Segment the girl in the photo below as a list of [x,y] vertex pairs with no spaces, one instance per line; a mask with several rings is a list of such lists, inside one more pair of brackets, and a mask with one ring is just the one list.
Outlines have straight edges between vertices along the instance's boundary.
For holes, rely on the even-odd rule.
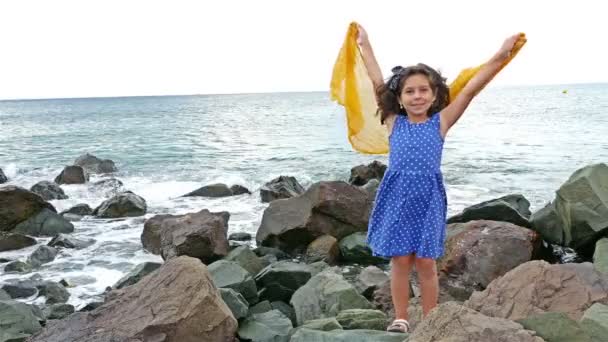
[[447,199],[440,169],[443,144],[446,134],[461,116],[474,97],[500,70],[520,36],[519,34],[509,37],[498,51],[465,86],[455,99],[450,102],[448,85],[438,72],[426,65],[419,64],[405,68],[399,67],[393,68],[393,74],[385,84],[380,69],[373,53],[366,31],[358,25],[358,42],[366,69],[375,89],[381,123],[386,125],[389,132],[389,166],[378,190],[374,208],[370,218],[368,232],[368,243],[375,255],[392,258],[391,292],[395,309],[395,320],[386,330],[396,332],[408,332],[409,273],[415,264],[421,287],[423,317],[438,304],[438,280],[435,260],[443,255],[446,230]]

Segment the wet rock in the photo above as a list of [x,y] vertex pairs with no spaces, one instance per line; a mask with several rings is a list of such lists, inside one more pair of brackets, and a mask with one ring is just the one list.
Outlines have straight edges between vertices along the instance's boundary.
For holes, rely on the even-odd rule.
[[193,197],[197,196],[204,197],[210,197],[215,198],[232,196],[233,194],[232,190],[225,184],[217,183],[218,184],[213,184],[202,187],[196,190],[186,194],[182,197]]
[[94,215],[100,218],[110,218],[133,217],[142,216],[146,214],[147,210],[147,203],[143,198],[129,191],[126,191],[115,196],[105,201],[98,207],[94,211]]
[[7,283],[2,286],[2,290],[9,296],[13,299],[22,298],[27,298],[35,295],[38,291],[36,287],[36,284],[31,281],[24,280],[26,281],[21,281],[14,283]]
[[24,273],[31,272],[33,267],[29,264],[21,261],[13,261],[8,263],[7,263],[4,268],[4,272],[9,273],[15,272],[18,273]]
[[292,198],[304,193],[305,189],[299,184],[295,177],[287,176],[281,176],[266,183],[260,190],[261,199],[263,203],[267,203],[279,199]]
[[349,183],[354,185],[361,186],[367,184],[370,180],[374,179],[378,181],[381,181],[387,168],[387,166],[382,163],[378,161],[374,161],[367,165],[359,165],[351,169],[351,174],[349,179]]
[[93,155],[87,153],[80,156],[74,161],[74,165],[80,166],[90,174],[100,174],[116,172],[117,170],[115,164],[112,160],[106,159],[100,159]]
[[124,287],[132,285],[136,283],[142,279],[142,278],[158,269],[163,264],[152,262],[145,262],[138,265],[131,271],[117,282],[113,287],[115,289],[120,289]]
[[448,223],[464,223],[475,220],[486,220],[507,222],[524,227],[531,227],[529,220],[531,213],[529,209],[530,205],[529,201],[523,196],[519,194],[513,194],[477,204],[464,209],[460,214],[453,216],[448,219]]
[[268,255],[272,256],[278,260],[282,260],[291,259],[290,255],[284,252],[277,248],[260,246],[253,250],[255,254],[259,256],[260,257],[268,256]]
[[84,204],[78,204],[66,210],[61,212],[60,215],[72,214],[80,216],[85,216],[94,214],[93,213],[93,209],[87,204],[82,203]]
[[58,319],[64,319],[76,311],[73,305],[67,304],[54,304],[44,309],[44,315],[47,319],[51,320]]
[[570,318],[565,313],[553,312],[548,312],[531,316],[524,319],[517,320],[517,323],[521,324],[527,330],[535,331],[536,335],[547,341],[556,342],[592,342],[591,338],[583,331],[578,323]]
[[31,191],[41,196],[45,201],[54,200],[60,200],[67,199],[68,197],[63,190],[59,185],[53,182],[45,181],[40,181],[31,187]]
[[279,262],[269,265],[256,275],[255,280],[261,290],[260,295],[260,300],[279,301],[289,302],[294,292],[306,283],[312,276],[312,270],[308,265],[296,263],[288,261],[279,261]]
[[0,169],[0,184],[2,184],[8,182],[8,178],[6,176],[3,172],[1,168]]
[[231,191],[233,196],[235,196],[245,194],[251,194],[250,190],[243,186],[239,185],[232,185],[230,188]]
[[70,166],[65,166],[61,173],[55,178],[54,182],[58,184],[82,184],[86,183],[90,179],[88,175],[83,168],[79,166],[72,165]]
[[238,320],[248,315],[249,311],[248,303],[241,293],[229,288],[219,288],[222,299],[230,309],[234,317]]
[[20,302],[9,300],[0,300],[0,339],[3,341],[22,341],[29,336],[37,332],[42,328],[39,322],[39,318],[35,314],[32,306]]
[[55,208],[49,203],[45,201],[38,195],[32,192],[22,188],[10,185],[6,186],[0,187],[0,231],[11,231],[20,223],[36,215],[43,209],[47,209],[56,212]]
[[94,183],[89,186],[89,191],[94,192],[98,192],[102,193],[104,197],[109,198],[118,195],[126,190],[123,183],[119,179],[115,178],[106,178],[108,179],[103,179]]
[[257,255],[247,246],[241,246],[234,249],[228,253],[224,260],[237,262],[237,263],[251,274],[251,276],[254,276],[260,272],[264,267],[263,263]]
[[267,312],[258,314],[254,314],[248,317],[239,325],[238,334],[241,339],[254,342],[287,342],[290,340],[289,333],[292,328],[292,323],[283,313],[278,310],[272,310]]
[[596,303],[586,310],[580,321],[580,325],[584,332],[586,334],[590,336],[592,342],[608,341],[608,305]]
[[0,252],[22,249],[36,244],[36,240],[28,236],[22,234],[12,233],[7,233],[0,231]]
[[35,215],[20,223],[13,230],[13,232],[21,233],[34,236],[56,236],[61,233],[72,233],[74,230],[74,225],[52,210],[44,208]]
[[70,296],[69,292],[60,284],[55,282],[45,282],[38,286],[39,294],[41,296],[46,296],[46,305],[58,304],[62,304],[67,302]]
[[366,264],[373,264],[386,263],[390,260],[374,256],[366,241],[367,239],[367,232],[357,232],[343,238],[339,243],[339,247],[342,260],[353,263]]
[[548,203],[547,205],[531,215],[530,219],[533,229],[539,233],[545,241],[553,244],[564,245],[565,238],[563,228],[556,209],[554,203]]
[[219,288],[230,288],[243,295],[244,298],[251,304],[258,303],[258,297],[256,284],[251,275],[236,262],[220,260],[209,265],[208,269],[215,285]]
[[79,239],[63,234],[59,234],[50,241],[47,245],[51,247],[58,248],[81,249],[83,249],[92,245],[96,242],[92,239],[86,240]]
[[40,245],[28,258],[28,263],[32,265],[35,268],[39,267],[43,264],[48,263],[54,260],[58,253],[57,249],[44,245]]
[[243,232],[236,232],[238,233],[233,233],[229,235],[228,240],[237,241],[250,241],[252,238],[251,234]]

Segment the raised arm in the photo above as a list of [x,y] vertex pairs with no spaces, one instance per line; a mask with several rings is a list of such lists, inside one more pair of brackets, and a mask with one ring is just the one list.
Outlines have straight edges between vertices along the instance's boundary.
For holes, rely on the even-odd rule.
[[449,105],[441,111],[441,132],[444,137],[447,132],[458,120],[462,115],[472,100],[493,78],[502,68],[508,60],[513,49],[516,43],[523,37],[522,34],[516,34],[506,39],[499,50],[488,62],[483,65],[479,71],[464,87],[455,99],[452,99]]
[[374,54],[366,31],[361,25],[357,25],[358,31],[358,42],[364,64],[374,87],[374,92],[384,83],[383,78],[380,67],[376,59]]

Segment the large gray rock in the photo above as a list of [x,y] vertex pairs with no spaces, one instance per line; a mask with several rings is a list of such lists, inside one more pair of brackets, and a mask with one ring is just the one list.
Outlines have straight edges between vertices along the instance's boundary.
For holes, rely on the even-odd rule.
[[375,330],[364,330],[360,329],[356,330],[340,330],[326,331],[314,330],[306,328],[296,330],[298,331],[291,338],[290,342],[308,342],[312,341],[319,342],[406,342],[408,334],[384,332]]
[[36,287],[38,284],[32,281],[28,280],[24,280],[14,283],[7,283],[2,285],[2,289],[5,293],[9,295],[11,299],[26,298],[35,295],[38,291]]
[[368,266],[360,272],[356,279],[355,286],[360,293],[367,298],[371,298],[375,290],[379,288],[384,284],[390,279],[388,275],[383,271],[379,268],[375,266]]
[[13,232],[21,233],[34,236],[56,236],[62,233],[71,233],[75,230],[73,224],[67,220],[62,216],[58,215],[56,212],[46,208],[44,208],[35,215],[20,223],[13,229]]
[[8,180],[8,179],[4,173],[3,172],[1,168],[0,169],[0,184],[6,183]]
[[211,341],[229,341],[236,333],[237,323],[229,309],[222,300],[210,277],[206,267],[197,259],[184,256],[168,261],[155,273],[132,286],[113,291],[103,305],[90,312],[80,312],[70,315],[68,318],[47,326],[38,334],[30,342],[99,342],[122,341],[173,341],[188,342]]
[[573,320],[579,320],[586,309],[595,303],[608,303],[608,276],[595,270],[591,263],[573,264],[561,264],[551,265],[544,261],[530,261],[519,266],[494,281],[483,292],[475,292],[465,304],[466,306],[489,316],[516,320],[547,312],[564,312]]
[[298,325],[300,325],[309,320],[336,316],[340,311],[350,309],[371,309],[371,305],[369,301],[359,294],[357,290],[340,275],[336,274],[333,269],[328,269],[314,276],[303,286],[298,289],[292,296],[290,303],[295,309]]
[[282,199],[291,198],[299,195],[304,193],[305,189],[299,184],[295,177],[287,176],[280,176],[266,183],[260,190],[260,193],[262,202],[267,203],[278,199]]
[[69,292],[65,288],[64,286],[58,283],[54,282],[44,282],[38,286],[39,294],[41,296],[46,296],[46,305],[58,304],[62,304],[67,302],[70,296]]
[[535,336],[533,332],[524,329],[520,324],[506,319],[489,317],[454,302],[449,302],[440,305],[429,313],[427,317],[422,321],[410,336],[409,342],[450,342],[454,341],[487,342],[545,342],[542,338]]
[[556,209],[554,203],[548,203],[547,205],[534,213],[532,215],[530,219],[532,228],[540,234],[544,240],[552,244],[563,245],[565,244],[565,239],[563,227]]
[[0,300],[0,341],[22,341],[29,336],[37,332],[42,328],[32,306],[20,302],[9,300]]
[[243,295],[243,296],[250,304],[254,304],[258,301],[258,297],[256,284],[251,275],[236,262],[223,260],[219,260],[209,265],[208,268],[214,283],[219,288],[229,288],[234,290]]
[[40,181],[31,187],[31,191],[41,196],[45,200],[60,200],[67,199],[68,197],[63,190],[59,185],[53,182],[45,181]]
[[81,216],[92,215],[93,213],[93,209],[87,204],[81,203],[83,204],[78,204],[66,210],[61,212],[60,215],[71,214]]
[[349,310],[344,310],[338,313],[336,319],[345,330],[361,329],[378,330],[384,331],[386,329],[387,315],[378,310],[366,309],[347,309]]
[[126,191],[115,196],[105,201],[98,207],[94,211],[94,215],[101,218],[110,218],[133,217],[142,216],[146,214],[147,210],[147,203],[143,198],[129,191]]
[[366,193],[357,187],[341,181],[321,182],[313,184],[304,194],[293,198],[271,202],[269,206],[264,212],[261,224],[257,232],[256,239],[258,243],[264,246],[277,247],[289,252],[297,250],[303,251],[315,238],[327,234],[332,236],[339,240],[346,236],[358,231],[366,231],[368,224],[368,220],[372,202]]
[[32,265],[32,267],[39,267],[43,264],[50,262],[54,260],[58,253],[57,249],[44,245],[40,245],[28,258],[28,263]]
[[55,178],[54,182],[58,184],[83,184],[89,181],[89,176],[82,167],[74,165],[69,166],[65,166],[61,173]]
[[340,324],[335,317],[328,317],[330,318],[325,318],[307,321],[299,327],[315,330],[326,331],[336,330],[344,330]]
[[67,304],[53,304],[48,307],[43,311],[44,315],[48,320],[63,319],[75,312],[74,306]]
[[113,178],[106,178],[108,179],[103,179],[94,183],[89,185],[89,191],[96,192],[101,192],[106,198],[115,196],[122,192],[126,190],[123,183],[119,179]]
[[590,336],[582,330],[578,322],[575,321],[568,317],[565,313],[555,312],[549,312],[531,316],[524,319],[517,320],[517,323],[521,324],[527,330],[535,331],[537,336],[551,342],[592,342]]
[[247,316],[249,312],[249,305],[245,298],[243,297],[241,293],[229,288],[219,288],[219,291],[223,300],[230,309],[234,317],[238,320],[242,318]]
[[312,276],[312,270],[308,265],[286,261],[280,261],[266,267],[256,275],[255,279],[259,288],[263,288],[260,292],[260,299],[272,301],[281,301],[288,302],[291,298],[294,292],[306,283]]
[[16,250],[35,245],[36,244],[36,240],[28,236],[22,234],[12,233],[5,233],[0,230],[0,252],[8,251],[12,250]]
[[288,342],[290,339],[289,334],[292,327],[291,321],[280,310],[273,310],[258,314],[254,314],[248,317],[239,325],[238,334],[241,339],[253,342]]
[[210,197],[214,198],[232,196],[233,194],[232,190],[225,184],[217,183],[218,184],[213,184],[202,187],[196,190],[186,194],[182,197],[193,197],[197,196],[204,197]]
[[10,185],[0,187],[0,231],[11,231],[20,223],[38,214],[41,210],[45,208],[50,210],[56,212],[55,208],[49,203],[45,201],[38,195],[32,192],[22,188]]
[[249,246],[244,245],[236,248],[230,251],[224,259],[228,261],[232,261],[236,262],[253,276],[259,273],[264,267],[263,263],[257,255],[251,250]]
[[119,280],[114,284],[113,288],[120,289],[134,284],[141,280],[144,277],[160,268],[162,264],[158,263],[150,262],[145,262],[138,265],[131,271]]
[[529,229],[505,222],[489,221],[480,220],[453,224],[448,226],[445,253],[437,262],[437,267],[440,274],[440,281],[455,298],[464,301],[471,295],[474,290],[481,290],[487,287],[491,281],[503,275],[514,268],[537,257],[543,242],[537,233]]
[[387,166],[382,163],[378,161],[374,161],[367,165],[359,165],[351,169],[351,174],[349,179],[349,183],[355,185],[362,186],[366,184],[371,180],[374,179],[378,181],[381,181],[387,168]]
[[576,249],[584,250],[591,249],[596,241],[608,232],[608,175],[608,168],[606,164],[601,163],[587,166],[576,171],[570,177],[556,192],[556,197],[553,203],[557,216],[557,224],[552,220],[536,220],[534,226],[540,232],[555,230],[556,226],[562,228],[563,244]]
[[115,164],[112,160],[106,159],[100,159],[93,155],[87,153],[80,156],[74,161],[74,165],[80,166],[88,172],[86,173],[95,174],[111,173],[117,171]]
[[530,205],[529,201],[524,196],[517,194],[513,194],[477,204],[464,209],[461,213],[449,218],[447,223],[463,223],[475,220],[487,220],[509,222],[522,227],[531,227],[529,220],[531,213],[529,209]]
[[367,240],[367,236],[366,232],[356,232],[345,237],[339,241],[339,247],[342,260],[353,263],[366,264],[373,264],[386,263],[390,260],[373,256],[372,252],[366,241]]
[[228,223],[229,213],[225,212],[213,213],[205,209],[197,213],[191,213],[184,215],[169,217],[163,219],[160,227],[161,256],[166,260],[181,255],[186,255],[201,259],[206,265],[227,255],[229,246],[227,238]]
[[604,274],[608,274],[608,238],[601,238],[596,244],[594,253],[593,258],[593,262],[596,269]]
[[144,249],[149,252],[156,255],[161,255],[161,227],[164,220],[170,218],[179,218],[179,215],[155,215],[145,221],[144,226],[141,237],[141,241]]
[[9,273],[26,273],[31,271],[32,270],[32,266],[28,263],[23,262],[18,260],[7,263],[4,267],[4,272]]
[[92,239],[86,240],[79,239],[63,234],[59,234],[53,238],[47,245],[51,247],[58,248],[79,249],[83,249],[92,245],[96,242]]
[[580,325],[585,334],[590,336],[592,342],[608,341],[608,305],[596,303],[586,310],[580,321]]

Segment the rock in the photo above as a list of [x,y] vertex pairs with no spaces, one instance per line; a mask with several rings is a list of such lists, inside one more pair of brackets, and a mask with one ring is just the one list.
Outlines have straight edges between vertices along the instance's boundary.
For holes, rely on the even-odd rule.
[[[581,251],[592,248],[597,240],[608,232],[608,204],[604,199],[608,197],[608,165],[601,163],[587,166],[574,172],[568,180],[557,191],[554,203],[558,216],[559,225],[563,230],[563,244]],[[542,231],[542,222],[538,222]]]
[[357,279],[355,283],[355,286],[360,293],[370,300],[375,290],[379,288],[388,281],[390,280],[389,276],[383,271],[379,268],[375,266],[369,266],[362,270]]
[[218,183],[217,184],[213,184],[205,186],[184,195],[181,197],[192,197],[196,196],[217,198],[220,197],[227,197],[233,195],[232,191],[226,184]]
[[462,301],[467,300],[474,290],[484,290],[491,281],[503,275],[514,268],[537,257],[542,244],[540,237],[536,232],[507,222],[487,221],[481,220],[452,224],[448,226],[445,248],[445,254],[438,260],[437,265],[442,286],[449,289],[450,294]]
[[238,331],[239,338],[253,342],[288,342],[290,339],[289,334],[292,327],[292,323],[283,313],[278,310],[272,310],[265,313],[255,314],[248,317],[240,324]]
[[0,258],[0,264],[7,263],[13,260],[5,258]]
[[378,161],[374,161],[367,165],[359,165],[351,169],[351,174],[349,179],[349,183],[354,185],[361,186],[366,184],[373,179],[381,181],[387,168],[387,166],[382,163]]
[[38,195],[32,192],[22,188],[10,185],[6,186],[0,187],[0,231],[11,231],[20,223],[38,214],[41,210],[45,208],[50,210],[56,212],[55,208],[49,203],[45,201]]
[[564,245],[564,231],[554,204],[550,203],[537,212],[533,213],[530,219],[532,228],[540,234],[544,240],[550,243],[560,245]]
[[317,262],[316,262],[308,264],[308,265],[311,270],[311,275],[313,276],[321,272],[330,267],[330,265],[323,261],[319,261]]
[[73,305],[67,304],[54,304],[44,310],[44,315],[47,319],[51,320],[56,319],[64,319],[76,311]]
[[249,315],[257,314],[267,312],[273,310],[272,306],[270,302],[266,300],[263,301],[258,303],[254,305],[249,308]]
[[305,189],[299,184],[295,177],[287,176],[280,176],[272,180],[264,185],[260,190],[261,199],[263,203],[267,203],[279,199],[283,199],[295,197],[303,193],[304,193]]
[[237,323],[229,309],[222,300],[205,267],[198,259],[182,256],[168,261],[156,272],[132,286],[113,291],[113,295],[100,307],[90,312],[81,312],[70,315],[68,318],[47,326],[30,341],[32,342],[77,342],[144,341],[181,341],[185,342],[208,341],[230,341],[236,333]]
[[288,261],[280,261],[266,267],[256,275],[255,280],[259,288],[264,288],[259,295],[261,300],[266,299],[270,301],[280,301],[289,302],[293,293],[311,279],[312,275],[312,271],[308,265],[296,263]]
[[178,218],[181,216],[171,215],[157,215],[146,220],[144,224],[144,228],[141,237],[141,241],[144,249],[153,254],[157,255],[161,255],[161,226],[165,219],[172,218]]
[[4,268],[4,272],[9,273],[9,272],[26,273],[32,271],[32,267],[30,264],[22,262],[23,261],[14,261],[7,263]]
[[95,192],[99,192],[103,193],[103,196],[107,198],[115,196],[126,190],[123,183],[119,179],[113,178],[108,178],[96,182],[90,185],[89,186],[89,191]]
[[57,255],[58,251],[55,248],[43,245],[40,245],[28,258],[28,263],[30,264],[35,268],[39,267],[43,264],[53,261]]
[[596,243],[595,250],[593,257],[593,262],[596,269],[604,274],[608,274],[608,238],[602,238]]
[[12,250],[16,250],[35,245],[36,244],[36,240],[28,236],[20,234],[12,233],[5,233],[0,230],[0,252],[8,251]]
[[73,224],[50,209],[44,208],[35,215],[20,223],[12,231],[34,236],[56,236],[61,233],[71,233],[75,230]]
[[314,240],[308,245],[305,256],[306,262],[310,263],[319,261],[323,261],[331,265],[336,265],[339,255],[338,243],[337,239],[330,235],[322,235]]
[[386,263],[390,260],[373,256],[372,252],[367,243],[367,232],[356,232],[343,238],[339,243],[339,247],[342,260],[349,262],[363,264],[371,264]]
[[61,212],[60,215],[72,214],[82,216],[92,215],[93,213],[93,209],[87,204],[78,204],[66,210]]
[[208,268],[214,283],[219,288],[230,288],[242,294],[245,299],[251,304],[257,303],[258,297],[256,284],[251,275],[236,262],[220,260],[209,265]]
[[11,298],[3,289],[0,289],[0,301],[12,299]]
[[252,239],[252,238],[251,234],[244,232],[236,232],[238,233],[233,233],[229,235],[228,240],[237,241],[248,241]]
[[531,316],[524,319],[517,320],[517,323],[521,324],[527,330],[535,331],[536,335],[547,341],[556,342],[592,342],[590,338],[581,328],[577,322],[569,318],[565,313],[553,312],[548,312]]
[[54,200],[60,200],[67,199],[68,197],[63,190],[59,185],[53,182],[45,181],[40,181],[31,187],[30,191],[31,191],[41,196],[45,201]]
[[264,267],[261,260],[259,258],[249,247],[250,246],[240,246],[234,249],[228,253],[224,260],[237,262],[239,265],[249,272],[251,276],[254,276],[260,272]]
[[551,265],[544,261],[530,261],[519,266],[494,281],[482,292],[475,292],[465,305],[486,315],[514,320],[522,319],[537,314],[548,312],[564,312],[573,320],[579,320],[586,308],[597,302],[608,302],[608,276],[596,271],[591,263]]
[[594,303],[590,308],[586,310],[581,320],[580,321],[580,325],[585,333],[590,336],[592,342],[608,341],[608,305],[598,303]]
[[358,293],[356,289],[341,276],[328,269],[314,276],[303,286],[298,289],[292,296],[290,303],[295,309],[298,325],[300,325],[306,321],[314,319],[324,318],[337,315],[340,311],[350,309],[371,309],[371,304],[362,296]]
[[220,259],[228,254],[227,225],[229,214],[225,212],[213,213],[205,209],[197,213],[192,213],[166,218],[162,221],[160,229],[161,237],[161,255],[165,261],[176,256],[184,255],[199,258],[206,264],[210,264],[216,260]]
[[440,342],[459,341],[482,342],[544,342],[542,338],[534,336],[532,332],[523,329],[521,325],[507,319],[488,317],[454,302],[449,302],[440,305],[429,313],[427,317],[421,322],[413,333],[409,336],[409,341],[418,342]]
[[42,328],[37,317],[34,313],[33,307],[24,303],[10,300],[0,300],[0,341],[22,341],[29,336],[37,332]]
[[8,178],[6,176],[3,172],[1,168],[0,169],[0,184],[2,184],[8,182]]
[[309,243],[318,237],[327,234],[332,236],[339,240],[346,236],[358,231],[366,231],[371,207],[371,202],[366,193],[356,187],[340,181],[333,182],[319,182],[314,184],[302,195],[284,200],[271,202],[264,212],[261,224],[257,232],[256,241],[263,246],[276,247],[288,252],[305,249]]
[[46,304],[49,305],[61,303],[66,303],[70,296],[69,292],[60,284],[55,282],[45,282],[38,286],[39,296],[46,296]]
[[55,178],[54,182],[58,184],[82,184],[86,183],[90,179],[88,175],[82,167],[74,165],[70,166],[65,166],[61,173]]
[[104,302],[92,302],[88,303],[83,307],[78,311],[80,312],[87,312],[92,311],[96,309],[104,304]]
[[368,198],[372,201],[375,201],[376,193],[377,195],[377,190],[380,184],[379,180],[374,179],[370,179],[365,185],[360,186],[360,189],[368,194]]
[[251,194],[250,190],[243,186],[239,185],[232,185],[230,188],[231,191],[233,196],[235,196],[245,194]]
[[100,218],[110,218],[133,217],[142,216],[146,214],[147,210],[147,203],[143,198],[129,191],[126,191],[115,196],[105,201],[98,207],[94,211],[94,215]]
[[269,255],[273,256],[278,260],[284,260],[292,258],[287,254],[279,249],[271,247],[269,247],[259,246],[253,250],[255,254],[259,256],[259,257],[263,257]]
[[230,309],[234,317],[238,320],[248,315],[249,311],[248,303],[241,293],[229,288],[219,288],[222,299]]
[[142,278],[151,273],[159,268],[163,264],[152,262],[145,262],[138,265],[131,271],[117,282],[113,287],[115,289],[120,289],[134,284],[141,280]]
[[382,312],[378,310],[366,309],[347,309],[349,310],[344,310],[338,313],[336,319],[345,330],[362,329],[385,331],[386,327],[387,316]]
[[83,240],[68,236],[63,234],[59,234],[50,241],[47,245],[51,247],[59,248],[78,249],[83,249],[92,245],[96,242],[92,239],[87,240]]
[[116,172],[117,170],[115,164],[112,160],[106,159],[102,160],[93,155],[87,153],[80,156],[74,161],[74,165],[80,166],[84,169],[89,173],[94,174],[100,174]]
[[24,280],[26,281],[20,281],[16,283],[6,283],[2,285],[2,290],[12,299],[23,298],[27,298],[35,295],[38,291],[34,283],[31,281]]
[[288,304],[282,301],[274,301],[270,303],[271,305],[271,309],[274,310],[278,310],[284,314],[285,316],[289,318],[292,323],[293,327],[297,325],[297,321],[295,313],[295,310]]
[[408,334],[383,332],[375,330],[364,330],[360,329],[354,330],[343,330],[323,331],[304,328],[298,329],[289,342],[307,342],[311,341],[320,342],[406,342]]
[[328,317],[330,318],[325,318],[307,321],[300,327],[314,330],[329,331],[338,329],[341,330],[343,329],[339,322],[337,321],[335,317]]
[[480,203],[464,209],[460,214],[453,216],[448,219],[448,224],[455,223],[464,223],[475,220],[488,220],[505,222],[509,222],[516,225],[524,227],[532,227],[528,219],[531,214],[529,209],[530,203],[524,196],[517,194],[509,195],[488,201]]

